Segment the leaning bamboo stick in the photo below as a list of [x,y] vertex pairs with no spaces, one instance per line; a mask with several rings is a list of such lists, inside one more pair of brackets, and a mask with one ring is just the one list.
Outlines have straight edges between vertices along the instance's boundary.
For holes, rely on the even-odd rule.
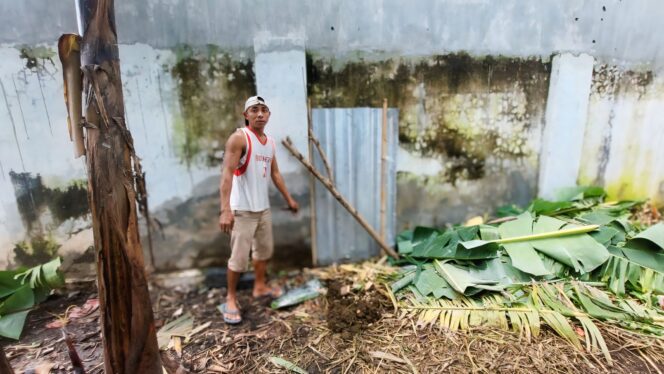
[[[330,181],[334,185],[334,179],[332,171],[330,165],[329,161],[324,151],[323,151],[319,141],[314,135],[312,127],[308,129],[309,141],[315,145],[320,156],[322,160]],[[311,117],[308,118],[311,124]]]
[[309,163],[301,153],[295,149],[289,137],[287,137],[281,141],[286,148],[294,156],[325,186],[336,199],[358,222],[379,245],[385,253],[398,260],[398,255],[380,236],[366,221],[352,205],[341,195],[328,178],[324,176]]

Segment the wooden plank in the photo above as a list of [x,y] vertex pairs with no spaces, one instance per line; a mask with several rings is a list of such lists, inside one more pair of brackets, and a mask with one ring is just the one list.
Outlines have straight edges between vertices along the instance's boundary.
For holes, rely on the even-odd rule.
[[388,134],[387,111],[388,105],[386,97],[383,101],[382,115],[381,146],[381,173],[380,180],[381,178],[380,187],[380,235],[382,240],[386,241],[386,221],[387,199],[387,150]]

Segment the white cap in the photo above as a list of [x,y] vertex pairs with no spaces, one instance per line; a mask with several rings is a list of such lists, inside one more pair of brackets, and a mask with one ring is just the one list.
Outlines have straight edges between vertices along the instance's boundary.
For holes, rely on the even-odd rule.
[[244,111],[245,111],[249,108],[255,105],[261,104],[267,106],[267,105],[265,101],[262,97],[258,96],[252,96],[247,99],[244,106]]

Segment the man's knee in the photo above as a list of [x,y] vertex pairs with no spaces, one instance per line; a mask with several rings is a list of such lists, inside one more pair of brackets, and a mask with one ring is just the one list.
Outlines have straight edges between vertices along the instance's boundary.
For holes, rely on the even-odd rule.
[[228,269],[235,272],[242,273],[248,271],[249,261],[248,252],[246,256],[238,256],[233,253],[228,261]]

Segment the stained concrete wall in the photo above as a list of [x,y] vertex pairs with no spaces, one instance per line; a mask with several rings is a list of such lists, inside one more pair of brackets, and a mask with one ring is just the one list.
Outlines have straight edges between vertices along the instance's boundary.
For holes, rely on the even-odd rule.
[[[286,1],[282,2],[153,0],[116,3],[127,119],[146,173],[154,224],[155,264],[161,269],[224,265],[229,240],[217,228],[219,166],[226,137],[241,124],[242,101],[251,94],[269,92],[274,103],[271,126],[278,137],[289,134],[303,151],[306,143],[306,95],[315,107],[381,106],[383,98],[400,111],[398,169],[398,229],[418,224],[441,225],[460,221],[507,203],[524,204],[550,185],[540,185],[548,162],[560,166],[560,161],[545,151],[548,147],[568,156],[568,147],[582,157],[571,160],[578,166],[561,168],[570,180],[605,185],[613,197],[648,197],[664,202],[663,171],[655,165],[661,152],[662,123],[655,109],[663,104],[661,71],[664,66],[662,27],[664,6],[652,1],[543,1],[537,2],[473,0],[419,1],[406,5],[399,1]],[[69,270],[89,271],[91,234],[85,208],[83,161],[74,159],[66,130],[61,74],[54,43],[60,33],[77,30],[73,2],[0,1],[0,77],[3,98],[0,102],[0,267],[39,260],[57,253],[65,256]],[[304,209],[297,217],[276,209],[275,218],[278,261],[309,257],[308,175],[280,148],[278,158],[287,183]],[[592,80],[584,82],[553,78],[551,56],[584,53],[592,60]],[[588,114],[575,116],[582,141],[570,142],[559,134],[563,123],[548,118],[578,105],[586,105]],[[584,92],[572,100],[549,100],[554,87]],[[270,198],[277,208],[283,204],[274,189]]]

